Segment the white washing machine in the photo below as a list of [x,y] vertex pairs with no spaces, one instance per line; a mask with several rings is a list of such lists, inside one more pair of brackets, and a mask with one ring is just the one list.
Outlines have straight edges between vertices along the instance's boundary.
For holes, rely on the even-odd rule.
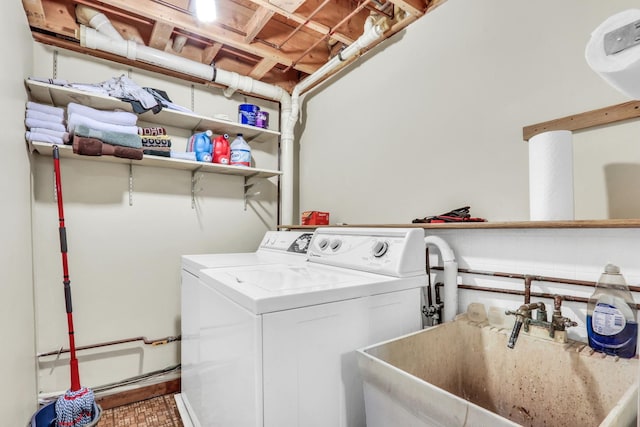
[[322,228],[316,231],[310,243],[306,263],[261,265],[229,268],[204,269],[199,280],[191,275],[187,277],[198,290],[186,303],[199,313],[198,318],[183,317],[183,326],[198,331],[193,345],[183,346],[183,359],[192,362],[183,368],[181,397],[186,409],[185,425],[209,427],[315,427],[365,427],[364,397],[355,354],[356,349],[421,329],[420,289],[426,282],[424,255],[424,235],[421,229]]

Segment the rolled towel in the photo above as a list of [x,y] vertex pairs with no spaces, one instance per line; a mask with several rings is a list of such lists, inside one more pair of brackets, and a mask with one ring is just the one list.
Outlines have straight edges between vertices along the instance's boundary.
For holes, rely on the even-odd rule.
[[78,125],[75,130],[75,134],[81,136],[99,139],[103,142],[115,145],[141,149],[142,145],[140,136],[136,133],[135,134],[96,129],[90,128],[84,125]]
[[163,127],[139,127],[138,130],[139,135],[144,136],[149,136],[154,137],[156,136],[167,135],[166,129]]
[[194,161],[198,160],[196,158],[196,153],[194,152],[181,152],[171,151],[170,153],[170,157],[182,160]]
[[108,153],[116,157],[125,158],[135,160],[143,160],[143,153],[142,149],[138,149],[134,148],[108,144],[109,143],[103,143],[103,155]]
[[[139,141],[140,139],[137,133],[137,126],[125,126],[102,122],[77,113],[73,113],[68,116],[67,130],[72,134],[76,131],[76,128],[82,125],[92,129],[103,131],[110,131],[135,135]],[[88,135],[80,135],[84,137]]]
[[64,120],[64,109],[59,107],[52,106],[29,101],[27,104],[27,110],[37,111],[51,115],[56,116]]
[[136,125],[137,121],[137,115],[129,112],[121,111],[114,111],[100,110],[87,106],[75,103],[69,103],[67,106],[67,115],[77,114],[99,121],[112,124],[128,126]]
[[65,144],[62,138],[51,135],[44,133],[38,133],[30,131],[26,131],[25,134],[26,140],[30,142],[38,141],[39,142],[45,142],[53,144],[61,145]]
[[65,132],[66,130],[65,126],[60,123],[55,123],[44,120],[40,120],[31,118],[26,118],[25,123],[26,127],[30,129],[37,128],[43,128],[61,132]]
[[83,155],[94,156],[102,156],[102,148],[103,144],[100,140],[93,138],[79,137],[81,136],[74,135],[73,140],[73,152],[77,154]]
[[64,141],[65,144],[69,142],[70,138],[69,133],[67,132],[56,131],[54,130],[43,128],[32,128],[29,130],[33,133],[37,133],[46,134],[60,138]]
[[26,111],[26,118],[40,120],[58,124],[62,124],[64,121],[63,117],[60,117],[55,115],[49,114],[39,111],[28,109]]

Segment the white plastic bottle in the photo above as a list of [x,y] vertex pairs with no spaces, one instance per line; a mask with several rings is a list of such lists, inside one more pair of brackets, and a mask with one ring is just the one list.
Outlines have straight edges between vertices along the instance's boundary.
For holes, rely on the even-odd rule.
[[249,145],[243,138],[243,134],[237,134],[237,136],[231,144],[230,147],[230,165],[245,166],[249,167],[251,164],[251,149]]
[[638,326],[636,318],[637,312],[633,297],[619,268],[612,264],[607,264],[596,285],[596,290],[589,299],[587,311],[587,330],[590,347],[597,351],[616,356],[627,358],[635,357],[636,352]]

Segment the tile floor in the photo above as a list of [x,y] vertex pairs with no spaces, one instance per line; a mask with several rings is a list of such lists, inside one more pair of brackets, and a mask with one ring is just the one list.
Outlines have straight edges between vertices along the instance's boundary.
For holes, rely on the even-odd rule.
[[139,402],[104,410],[96,427],[183,427],[173,393]]

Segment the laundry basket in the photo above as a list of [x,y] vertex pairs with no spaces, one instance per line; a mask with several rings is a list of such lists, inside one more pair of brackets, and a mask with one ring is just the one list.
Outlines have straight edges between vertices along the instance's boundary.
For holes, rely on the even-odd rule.
[[[27,427],[56,427],[56,419],[55,406],[56,400],[39,409],[33,416]],[[99,421],[102,412],[101,407],[94,402],[93,415],[93,420],[86,427],[92,427],[97,425]]]

